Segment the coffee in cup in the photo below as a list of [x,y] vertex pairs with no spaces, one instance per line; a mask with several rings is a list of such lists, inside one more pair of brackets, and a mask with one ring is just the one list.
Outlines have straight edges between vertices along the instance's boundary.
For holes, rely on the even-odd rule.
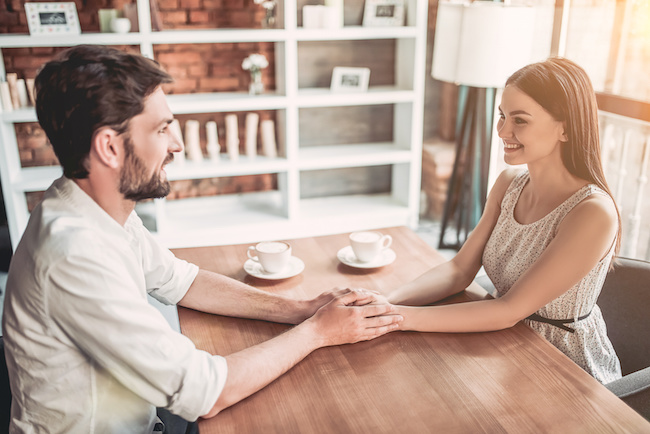
[[291,245],[285,242],[277,241],[267,241],[256,244],[258,245],[248,247],[247,256],[252,260],[261,264],[264,271],[268,273],[278,273],[287,268],[291,255]]
[[382,233],[375,231],[362,231],[350,234],[350,244],[357,259],[361,262],[371,262],[384,250],[390,246],[392,242],[392,237],[389,235],[383,235]]

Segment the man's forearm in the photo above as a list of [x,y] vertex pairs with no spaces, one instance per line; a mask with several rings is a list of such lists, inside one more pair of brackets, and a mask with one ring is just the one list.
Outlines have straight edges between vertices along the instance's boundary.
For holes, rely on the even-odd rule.
[[203,417],[207,418],[213,417],[222,410],[238,402],[260,390],[285,373],[321,345],[316,338],[316,333],[311,333],[309,329],[313,324],[304,323],[270,340],[230,355],[226,356],[228,367],[228,376],[224,389],[210,412]]
[[295,300],[279,295],[260,290],[223,275],[200,269],[198,274],[188,291],[178,304],[182,306],[201,311],[223,315],[266,320],[270,321],[295,324],[301,322],[313,313],[315,309],[311,305],[311,301],[301,300]]

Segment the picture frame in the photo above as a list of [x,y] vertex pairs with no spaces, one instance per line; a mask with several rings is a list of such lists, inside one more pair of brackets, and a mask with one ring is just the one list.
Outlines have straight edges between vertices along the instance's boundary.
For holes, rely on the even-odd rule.
[[362,22],[364,27],[388,27],[403,26],[405,21],[405,4],[404,0],[365,0],[364,14]]
[[330,90],[333,92],[364,92],[368,90],[369,77],[371,69],[362,67],[335,67],[333,70]]
[[81,31],[75,2],[51,3],[37,3],[27,2],[25,5],[26,14],[30,35],[41,35],[45,36],[71,34],[80,34]]

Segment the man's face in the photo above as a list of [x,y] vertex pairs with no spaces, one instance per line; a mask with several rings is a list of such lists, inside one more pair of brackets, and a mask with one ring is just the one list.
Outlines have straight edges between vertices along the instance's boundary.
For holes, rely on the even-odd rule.
[[135,201],[152,198],[161,198],[170,193],[170,186],[163,167],[173,160],[173,152],[183,151],[182,144],[169,127],[173,117],[166,102],[164,94],[160,88],[146,98],[143,112],[132,119],[129,125],[129,130],[123,135],[124,149],[124,163],[121,170],[120,183],[120,191],[126,199]]

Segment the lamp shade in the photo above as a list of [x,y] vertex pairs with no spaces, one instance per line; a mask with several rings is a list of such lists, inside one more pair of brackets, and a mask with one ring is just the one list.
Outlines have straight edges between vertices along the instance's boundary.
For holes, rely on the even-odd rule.
[[472,3],[439,2],[433,54],[432,76],[438,80],[449,81],[469,86],[486,88],[503,87],[507,78],[514,72],[532,61],[535,20],[535,8],[526,6],[512,6],[489,1],[476,1]]

